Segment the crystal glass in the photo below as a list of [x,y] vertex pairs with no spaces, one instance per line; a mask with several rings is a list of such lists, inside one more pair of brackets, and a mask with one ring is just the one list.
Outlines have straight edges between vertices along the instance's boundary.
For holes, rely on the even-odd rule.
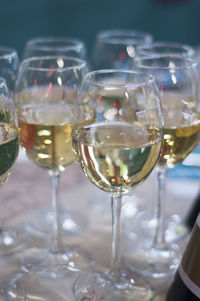
[[[5,80],[2,78],[0,78],[0,154],[1,152],[0,161],[0,187],[5,183],[11,172],[18,155],[19,143],[18,134],[18,125],[17,116],[13,100],[11,98],[7,88]],[[15,249],[22,246],[23,236],[22,234],[18,234],[15,230],[8,229],[2,225],[0,231],[0,254],[4,255],[17,250]]]
[[192,59],[186,58],[180,55],[161,55],[151,55],[136,59],[136,65],[138,70],[148,73],[155,77],[159,89],[161,102],[163,110],[164,122],[163,134],[164,138],[160,157],[156,169],[158,186],[156,218],[157,222],[153,240],[150,236],[148,241],[140,245],[133,257],[131,251],[126,253],[125,262],[128,267],[146,276],[151,276],[156,278],[169,276],[174,273],[182,253],[182,248],[180,249],[178,243],[166,243],[165,234],[165,205],[165,183],[166,173],[168,169],[173,167],[184,160],[187,156],[195,147],[199,140],[199,136],[200,124],[198,87],[199,83],[199,73],[196,64]]
[[[6,81],[6,85],[9,90],[10,97],[12,98],[13,96],[14,87],[17,76],[18,69],[19,65],[19,61],[17,52],[15,49],[3,46],[0,46],[0,77],[4,78]],[[22,246],[23,244],[23,234],[18,232],[13,229],[8,229],[2,228],[4,229],[0,229],[1,232],[0,237],[0,244],[1,252],[12,252],[17,248]],[[9,100],[7,101],[11,101],[13,100]],[[9,98],[9,96],[6,97]]]
[[[87,60],[87,55],[86,48],[84,44],[81,40],[75,38],[59,37],[38,37],[40,38],[35,38],[28,41],[25,47],[23,57],[28,58],[42,56],[72,56],[80,59]],[[26,229],[30,234],[36,238],[41,238],[45,240],[51,239],[51,232],[52,224],[54,219],[54,215],[51,208],[41,208],[32,213],[30,217],[26,223]],[[60,216],[61,220],[61,225],[63,234],[76,233],[82,230],[86,227],[87,223],[86,219],[80,212],[78,213],[72,210],[66,210],[66,208],[62,208]]]
[[[27,251],[28,259],[23,253],[24,266],[28,263],[41,262],[45,264],[64,263],[69,262],[73,265],[81,266],[85,264],[86,260],[86,256],[82,256],[78,253],[78,249],[66,248],[62,243],[60,212],[59,192],[60,172],[65,170],[66,167],[74,161],[75,157],[72,150],[72,135],[71,137],[73,110],[74,104],[78,89],[87,70],[86,62],[72,57],[49,56],[47,57],[38,57],[26,59],[21,64],[16,84],[15,95],[15,99],[18,112],[20,132],[20,142],[28,157],[33,163],[42,168],[47,170],[51,180],[51,195],[52,209],[54,216],[52,227],[52,242],[50,248],[48,243],[48,250],[46,254],[41,249],[41,258],[39,250],[36,254],[31,254],[30,250]],[[46,243],[44,248],[47,248]],[[76,264],[74,261],[76,257]]]
[[38,37],[40,38],[35,38],[28,41],[25,47],[24,52],[24,56],[23,54],[24,59],[36,56],[53,56],[51,55],[71,56],[86,60],[87,55],[86,54],[86,48],[84,44],[81,40],[75,38],[57,37]]
[[12,95],[13,94],[15,83],[17,76],[19,65],[19,60],[18,55],[16,50],[12,48],[0,46],[0,77],[3,77],[6,81],[7,86]]
[[101,32],[97,35],[93,51],[93,57],[92,66],[93,70],[98,69],[110,68],[117,69],[124,69],[133,70],[133,59],[136,54],[136,49],[138,45],[142,45],[151,43],[153,39],[151,35],[147,33],[134,30],[112,29],[114,30],[106,30]]
[[[190,58],[194,58],[195,54],[195,50],[191,46],[179,43],[162,41],[158,41],[149,44],[143,45],[139,45],[137,48],[137,56],[155,55],[164,54],[179,55]],[[179,214],[176,213],[167,219],[166,218],[165,237],[167,242],[170,242],[184,239],[188,233],[188,229],[185,223],[182,219]],[[156,226],[157,220],[156,216],[157,208],[157,202],[153,202],[153,208],[152,209],[154,217],[150,216],[146,211],[138,212],[137,224],[141,229],[142,232],[148,235],[153,235]],[[127,223],[131,222],[128,219]],[[154,200],[154,195],[153,198]]]
[[154,79],[146,74],[122,70],[99,70],[87,74],[84,80],[76,102],[73,124],[73,148],[77,159],[85,174],[94,185],[111,195],[112,220],[112,231],[113,235],[112,246],[112,257],[110,270],[106,272],[101,272],[93,270],[89,272],[83,272],[74,285],[74,294],[77,300],[129,300],[130,296],[132,300],[151,300],[153,293],[149,286],[136,276],[124,270],[121,270],[120,261],[119,240],[121,203],[122,195],[127,193],[140,183],[150,174],[156,163],[160,153],[162,137],[162,119],[160,101]]
[[137,55],[140,56],[152,55],[161,54],[170,54],[181,55],[185,57],[194,57],[195,53],[194,49],[191,46],[182,44],[181,43],[158,41],[157,42],[149,43],[151,44],[139,45],[137,48]]

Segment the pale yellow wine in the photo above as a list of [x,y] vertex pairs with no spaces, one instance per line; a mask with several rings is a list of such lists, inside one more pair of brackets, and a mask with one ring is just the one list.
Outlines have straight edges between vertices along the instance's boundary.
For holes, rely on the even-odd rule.
[[166,165],[170,168],[179,163],[183,161],[187,156],[195,147],[199,141],[199,137],[200,123],[189,126],[181,127],[177,128],[173,128],[169,129],[165,128],[163,130],[163,136],[164,138],[161,153],[160,158],[158,162],[159,165]]
[[148,130],[137,124],[130,125],[124,122],[120,122],[110,123],[102,122],[80,128],[74,131],[73,145],[77,158],[81,165],[86,175],[95,185],[107,192],[127,192],[138,183],[142,182],[149,174],[155,165],[160,154],[161,144],[161,139],[158,130]]
[[200,114],[191,109],[195,104],[195,100],[185,98],[180,95],[173,95],[167,92],[161,99],[163,107],[164,122],[163,135],[163,142],[160,159],[157,163],[162,166],[173,167],[177,164],[183,161],[186,157],[195,147],[199,141],[200,135]]
[[63,168],[74,161],[75,157],[72,148],[72,105],[66,104],[52,103],[48,104],[43,103],[39,104],[33,104],[22,106],[18,111],[20,131],[20,139],[21,145],[25,148],[27,156],[36,164],[44,168],[50,169],[56,169],[63,170]]

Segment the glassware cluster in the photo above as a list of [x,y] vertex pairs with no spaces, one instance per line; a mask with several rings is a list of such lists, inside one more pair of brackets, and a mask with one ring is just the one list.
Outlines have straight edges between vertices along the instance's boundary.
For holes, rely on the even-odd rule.
[[[105,301],[156,300],[157,293],[153,281],[163,279],[166,283],[175,273],[183,252],[183,242],[189,231],[180,218],[179,224],[166,222],[164,208],[168,205],[165,193],[165,180],[167,171],[182,161],[192,152],[199,142],[200,123],[199,106],[199,68],[194,49],[190,46],[178,43],[153,41],[151,34],[133,30],[120,30],[104,30],[96,36],[91,61],[87,53],[85,44],[80,39],[61,37],[44,37],[33,39],[27,42],[20,64],[16,50],[0,46],[0,169],[0,185],[4,184],[11,172],[18,155],[19,145],[25,152],[26,157],[35,165],[47,171],[51,184],[51,209],[38,208],[18,231],[2,227],[0,233],[0,260],[9,257],[20,270],[7,281],[0,282],[0,299],[8,301],[46,299],[50,300]],[[87,219],[82,218],[82,211],[86,211],[88,215],[103,215],[103,210],[99,213],[94,205],[87,208],[79,208],[79,212],[64,211],[60,201],[60,176],[76,160],[84,174],[95,187],[110,197],[112,222],[111,256],[110,265],[101,269],[91,247],[89,252],[81,243],[71,244],[67,242],[69,235],[75,237],[88,230]],[[133,231],[140,238],[139,242],[133,240],[131,248],[121,248],[120,241],[128,239],[121,226],[124,195],[134,195],[134,188],[147,179],[154,169],[157,176],[157,195],[152,214],[138,210],[128,221],[123,215],[123,224],[130,223],[129,232]],[[170,241],[166,237],[166,228],[170,234]],[[65,226],[66,222],[69,226],[66,232]]]

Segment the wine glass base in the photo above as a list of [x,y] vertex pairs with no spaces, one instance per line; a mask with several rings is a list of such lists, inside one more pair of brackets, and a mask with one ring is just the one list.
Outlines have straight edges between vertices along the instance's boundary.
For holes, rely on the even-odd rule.
[[[46,251],[42,249],[35,248],[31,248],[24,251],[20,256],[19,263],[21,267],[22,271],[29,272],[36,268],[41,266],[45,266],[49,267],[57,265],[63,265],[72,271],[76,271],[85,270],[89,268],[94,265],[94,261],[91,255],[85,250],[78,248],[80,247],[75,248],[75,247],[69,250],[55,253],[57,252]],[[54,277],[58,277],[58,278],[63,276],[63,271],[61,271],[61,275],[59,275],[59,268],[57,272],[54,273]]]
[[141,275],[147,277],[151,277],[156,279],[160,278],[169,277],[174,274],[179,263],[180,262],[181,254],[178,247],[175,245],[170,245],[158,248],[146,245],[134,250],[134,253],[130,251],[125,253],[123,259],[123,263],[132,271],[136,272]]
[[[155,233],[157,225],[157,219],[147,214],[147,213],[143,211],[138,213],[136,219],[135,218],[136,225],[131,225],[130,220],[127,224],[126,231],[127,235],[131,238],[131,234],[133,230],[137,228],[139,232],[143,236],[148,237],[153,239],[153,237]],[[187,227],[183,222],[179,215],[172,215],[170,218],[166,219],[165,228],[165,239],[167,243],[170,243],[177,242],[177,243],[185,238],[189,233],[189,231]]]
[[[51,211],[47,211],[44,209],[40,209],[42,210],[36,211],[29,216],[29,220],[25,224],[26,231],[32,236],[38,238],[44,239],[46,241],[51,239],[52,237],[52,229],[54,221],[54,213]],[[77,233],[84,229],[86,227],[87,223],[86,218],[85,218],[77,212],[77,216],[64,211],[60,213],[60,218],[62,234],[64,236],[66,232],[68,234],[66,235]]]
[[6,230],[2,229],[0,229],[0,251],[1,255],[8,255],[19,250],[23,248],[25,243],[25,234],[23,233],[18,233],[17,231],[10,229]]
[[[56,301],[54,300],[65,301],[69,301],[73,299],[72,293],[71,292],[72,282],[75,275],[72,271],[68,270],[66,266],[50,266],[52,267],[40,268],[28,273],[20,273],[15,276],[9,283],[6,292],[6,300],[10,301],[28,300],[36,301],[41,300]],[[59,278],[55,277],[55,276],[60,268],[63,272],[63,278]]]
[[181,218],[177,215],[173,215],[171,218],[167,219],[167,224],[165,232],[166,241],[167,243],[171,243],[175,242],[177,243],[181,240],[182,240],[189,234],[189,230],[187,226],[186,226]]
[[154,293],[150,286],[139,277],[134,275],[134,281],[130,276],[125,274],[125,272],[122,272],[121,277],[116,281],[107,273],[101,273],[85,272],[80,275],[75,284],[73,289],[74,295],[77,301],[81,301],[85,300],[90,301],[139,301],[144,300],[142,301],[152,300]]

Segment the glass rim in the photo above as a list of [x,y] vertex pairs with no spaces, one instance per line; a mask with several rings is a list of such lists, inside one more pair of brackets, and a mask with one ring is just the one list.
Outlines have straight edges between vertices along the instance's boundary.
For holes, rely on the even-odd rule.
[[[68,70],[77,69],[81,69],[87,66],[87,65],[86,61],[72,56],[62,56],[59,55],[55,56],[37,56],[25,59],[22,61],[20,66],[22,69],[22,67],[27,65],[26,70],[49,71],[54,71],[63,72]],[[36,62],[41,60],[45,61],[52,60],[58,60],[60,59],[77,63],[77,65],[60,68],[55,68],[37,67],[33,67],[28,65],[30,62]]]
[[[85,77],[83,82],[86,82],[87,80],[93,85],[97,87],[102,87],[121,88],[129,88],[133,87],[133,88],[148,86],[153,83],[155,83],[155,78],[151,75],[147,73],[143,72],[134,71],[130,70],[116,69],[103,69],[101,70],[97,70],[90,72],[87,73]],[[105,83],[107,84],[100,83],[91,78],[92,76],[100,74],[112,74],[116,73],[129,74],[141,75],[145,76],[147,80],[145,82],[145,80],[138,82],[129,83],[125,84],[119,84]]]
[[[128,44],[133,45],[139,43],[137,42],[142,42],[142,39],[144,39],[144,43],[149,43],[153,41],[153,36],[149,33],[144,32],[142,31],[130,29],[107,29],[109,30],[104,30],[99,32],[97,35],[97,40],[99,39],[105,43],[116,44],[126,45]],[[121,37],[124,36],[123,38]]]
[[[195,51],[193,47],[189,45],[176,42],[160,41],[156,41],[149,44],[139,45],[137,49],[142,52],[142,50],[144,54],[148,55],[148,52],[145,52],[145,50],[148,50],[155,47],[155,48],[158,47],[164,48],[164,47],[168,48],[166,47],[177,49],[181,49],[186,52],[184,53],[189,53],[191,56],[195,54]],[[179,55],[179,53],[176,54]]]
[[[17,50],[11,47],[4,46],[0,46],[0,59],[8,59],[14,57],[18,57],[17,52]],[[1,51],[5,52],[5,54],[1,54]]]
[[[173,70],[171,69],[179,70],[190,69],[198,66],[197,62],[193,59],[189,57],[185,57],[181,55],[177,54],[150,54],[140,57],[138,54],[134,60],[136,64],[136,67],[138,67],[142,69],[151,70]],[[168,63],[170,63],[170,59],[176,59],[184,62],[184,64],[180,66],[181,65],[177,66],[152,66],[149,64],[145,64],[144,62],[149,60],[151,61],[156,60],[158,59],[168,59]]]
[[[46,51],[58,49],[56,50],[65,50],[63,49],[69,50],[67,49],[72,50],[84,48],[85,46],[83,42],[77,38],[65,37],[37,37],[39,38],[34,38],[29,40],[26,45],[26,49],[28,49],[30,47],[37,50],[40,49]],[[36,44],[39,43],[43,43],[43,42],[47,43],[56,42],[54,43],[61,42],[71,43],[71,45],[59,46],[43,46]]]

